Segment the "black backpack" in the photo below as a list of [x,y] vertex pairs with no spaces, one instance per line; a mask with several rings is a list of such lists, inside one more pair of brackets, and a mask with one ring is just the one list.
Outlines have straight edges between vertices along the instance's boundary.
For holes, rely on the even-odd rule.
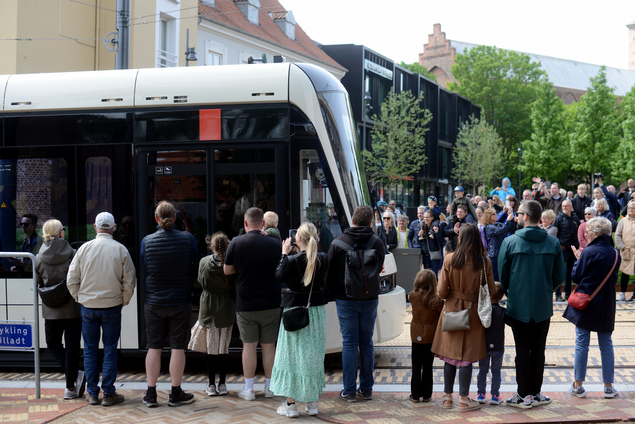
[[346,251],[345,276],[345,292],[347,297],[360,300],[372,298],[376,298],[379,294],[380,290],[380,283],[379,276],[381,272],[379,265],[379,252],[373,248],[376,240],[374,236],[371,236],[365,246],[358,244],[352,246],[340,239],[336,239],[331,243]]

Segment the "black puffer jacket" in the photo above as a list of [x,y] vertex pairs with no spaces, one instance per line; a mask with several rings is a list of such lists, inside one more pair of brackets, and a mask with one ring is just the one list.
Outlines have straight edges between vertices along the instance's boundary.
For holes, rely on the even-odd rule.
[[146,303],[153,305],[183,305],[191,303],[192,289],[192,278],[197,254],[194,240],[190,233],[173,229],[166,231],[160,227],[156,232],[145,237],[142,242],[142,256],[145,273]]

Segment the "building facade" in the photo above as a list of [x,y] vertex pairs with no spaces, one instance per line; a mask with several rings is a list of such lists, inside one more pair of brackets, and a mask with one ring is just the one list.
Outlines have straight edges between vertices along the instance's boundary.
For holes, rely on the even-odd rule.
[[[556,90],[557,95],[567,104],[578,102],[590,84],[589,80],[598,74],[601,66],[580,62],[529,53],[523,53],[528,55],[532,62],[539,62]],[[438,81],[443,87],[447,87],[447,83],[455,80],[452,75],[451,68],[457,55],[478,45],[448,39],[442,30],[440,24],[434,24],[433,33],[428,35],[428,42],[424,46],[424,52],[419,54],[419,63],[436,76]],[[622,98],[635,84],[635,22],[629,25],[629,70],[606,67],[607,84],[614,89],[614,94]]]
[[445,204],[451,198],[452,190],[459,182],[452,179],[452,151],[457,138],[458,131],[471,115],[480,116],[480,109],[468,100],[445,89],[434,81],[399,66],[392,60],[364,46],[348,44],[346,45],[323,45],[322,49],[331,57],[348,69],[348,73],[341,80],[349,93],[356,122],[361,149],[371,150],[371,134],[375,123],[372,119],[373,114],[379,114],[383,100],[392,92],[411,91],[415,97],[421,93],[425,94],[423,107],[432,112],[432,119],[428,125],[429,129],[425,135],[427,163],[420,172],[390,187],[376,186],[379,195],[383,189],[383,198],[393,200],[410,208],[415,207],[424,202],[430,194],[438,197],[441,204]]

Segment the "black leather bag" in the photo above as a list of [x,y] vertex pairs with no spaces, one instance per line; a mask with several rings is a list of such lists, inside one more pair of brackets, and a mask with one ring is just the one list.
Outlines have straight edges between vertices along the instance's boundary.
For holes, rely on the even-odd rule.
[[62,305],[68,301],[71,297],[69,290],[68,292],[66,277],[60,282],[51,286],[37,287],[38,292],[42,300],[42,303],[47,306],[53,308],[58,307]]
[[284,327],[286,331],[291,332],[299,330],[308,326],[310,321],[309,318],[309,312],[307,306],[297,306],[286,309],[282,314],[282,320]]

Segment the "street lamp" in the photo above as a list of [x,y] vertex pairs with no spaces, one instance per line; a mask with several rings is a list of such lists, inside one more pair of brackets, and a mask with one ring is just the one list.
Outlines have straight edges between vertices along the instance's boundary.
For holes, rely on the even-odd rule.
[[189,66],[189,62],[192,61],[197,61],[197,59],[195,51],[195,47],[189,47],[189,29],[187,29],[186,44],[186,49],[185,54],[186,58],[185,59],[186,63],[186,67]]

